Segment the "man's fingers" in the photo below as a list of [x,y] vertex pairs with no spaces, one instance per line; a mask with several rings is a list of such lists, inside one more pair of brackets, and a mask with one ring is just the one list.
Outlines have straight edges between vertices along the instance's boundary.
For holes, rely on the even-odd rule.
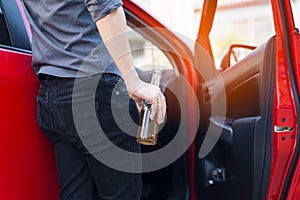
[[151,110],[150,119],[153,120],[154,120],[158,110],[157,111],[158,107],[158,99],[159,101],[158,96],[156,96],[153,100],[152,98],[150,102],[149,102],[151,105]]
[[134,90],[132,91],[131,96],[137,103],[138,107],[140,107],[137,100],[142,99],[146,100],[150,105],[151,103],[151,111],[150,118],[151,120],[155,120],[159,124],[163,123],[166,113],[166,100],[159,87],[154,85],[145,83],[138,87]]
[[141,100],[137,100],[135,101],[137,106],[137,107],[139,111],[140,113],[142,109],[142,107],[143,101]]
[[153,86],[155,85],[148,84],[148,86],[141,88],[142,89],[137,92],[140,92],[139,95],[142,99],[146,100],[151,104],[155,104],[157,100],[157,96],[158,96],[160,92],[161,94],[160,88],[157,86]]
[[161,124],[164,120],[166,112],[166,105],[165,98],[161,92],[155,97],[157,98],[152,99],[150,103],[151,103],[151,112],[150,119],[152,120],[156,120],[158,124]]
[[158,110],[157,113],[157,119],[156,119],[158,124],[164,123],[163,122],[165,117],[166,111],[166,105],[165,98],[161,93],[159,96]]

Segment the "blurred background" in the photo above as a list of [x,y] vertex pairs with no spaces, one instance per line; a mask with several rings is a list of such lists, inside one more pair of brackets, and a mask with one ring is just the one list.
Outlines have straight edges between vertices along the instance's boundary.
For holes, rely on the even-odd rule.
[[[262,44],[268,38],[275,34],[272,16],[270,0],[218,0],[218,5],[214,22],[210,37],[212,45],[213,54],[216,60],[216,66],[219,66],[221,59],[229,45],[236,43],[258,46]],[[195,41],[198,31],[202,10],[203,0],[133,0],[136,2],[162,21],[166,26],[172,30],[189,38],[193,41]],[[299,29],[300,22],[300,0],[291,0],[294,10],[295,16],[295,23]],[[145,65],[145,58],[147,61],[147,56],[135,55],[135,59],[138,66]],[[168,68],[167,60],[161,55],[156,57],[156,60],[162,59],[162,61],[155,61],[160,65],[164,65]],[[139,40],[136,40],[137,35],[130,35],[132,45]],[[146,41],[142,42],[140,37],[140,43],[147,47],[154,46]],[[144,66],[145,70],[148,66]],[[143,55],[148,54],[144,52]]]

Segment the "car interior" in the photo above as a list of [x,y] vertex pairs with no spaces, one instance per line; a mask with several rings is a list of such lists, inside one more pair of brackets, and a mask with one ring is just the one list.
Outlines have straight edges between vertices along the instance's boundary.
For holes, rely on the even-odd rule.
[[[274,78],[275,50],[275,35],[267,40],[264,44],[252,49],[251,53],[231,66],[226,66],[225,70],[217,70],[210,60],[210,55],[202,48],[204,52],[196,51],[194,56],[202,59],[195,59],[195,64],[199,73],[199,84],[197,92],[200,114],[199,126],[194,144],[195,152],[194,162],[195,176],[194,184],[197,199],[221,199],[225,196],[229,199],[259,199],[265,196],[268,188],[265,183],[269,177],[271,162],[270,158],[271,150],[271,135],[267,134],[272,132],[270,118],[273,98],[273,89],[269,84]],[[189,156],[186,151],[177,161],[166,167],[156,171],[143,174],[143,199],[188,199],[188,194],[190,182],[187,178],[189,174]],[[139,33],[156,45],[168,58],[174,69],[163,70],[161,86],[167,99],[167,122],[159,134],[159,143],[155,146],[143,146],[143,152],[150,152],[161,148],[172,140],[177,131],[180,123],[180,105],[178,98],[169,88],[176,88],[180,94],[184,92],[177,74],[182,70],[180,64],[166,51],[164,45],[170,45],[168,41],[160,40],[159,34],[154,31],[144,32]],[[213,74],[219,74],[224,85],[226,97],[226,109],[225,123],[218,123],[220,116],[211,116],[211,101],[218,101],[218,97],[222,92],[219,88],[215,87],[220,79]],[[222,130],[220,137],[211,151],[203,158],[198,155],[210,125],[214,126]],[[133,28],[141,27],[143,23],[126,11],[129,22],[129,26]],[[139,73],[143,80],[150,81],[151,71],[140,71]],[[204,80],[200,73],[209,69],[215,71],[208,79]],[[237,44],[242,46],[248,44]]]
[[[207,94],[207,88],[215,82],[214,77],[208,84],[202,83],[199,88],[198,94],[200,105],[201,118],[199,131],[197,137],[196,146],[196,152],[200,149],[210,121],[216,126],[221,126],[222,130],[221,135],[217,143],[209,154],[203,158],[196,157],[196,187],[196,192],[199,198],[204,196],[210,199],[219,199],[225,196],[231,199],[259,199],[264,196],[267,189],[261,181],[262,176],[264,181],[269,176],[270,170],[270,158],[271,136],[265,133],[271,133],[271,122],[268,118],[273,107],[267,102],[272,102],[273,89],[270,85],[274,77],[274,70],[271,69],[275,62],[275,37],[272,37],[264,44],[254,50],[246,57],[221,73],[226,93],[227,105],[225,124],[216,123],[213,116],[210,116],[210,107],[211,99],[219,94]],[[214,93],[219,93],[216,88]]]

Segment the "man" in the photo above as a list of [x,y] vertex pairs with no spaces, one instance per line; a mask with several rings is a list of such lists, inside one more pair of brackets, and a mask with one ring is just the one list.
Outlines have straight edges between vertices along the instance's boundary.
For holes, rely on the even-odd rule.
[[[139,199],[141,194],[141,177],[139,173],[127,173],[111,167],[97,159],[97,155],[109,154],[116,146],[127,151],[140,153],[140,146],[136,143],[135,138],[125,133],[119,128],[113,116],[112,107],[117,107],[119,112],[124,114],[129,110],[134,121],[137,122],[137,111],[136,106],[141,107],[143,98],[152,104],[151,119],[156,120],[159,124],[163,122],[165,116],[166,106],[165,99],[159,88],[140,80],[134,68],[126,33],[126,21],[120,0],[23,0],[25,12],[31,27],[32,35],[32,65],[41,83],[37,100],[37,106],[39,126],[54,145],[58,175],[60,184],[60,193],[61,199],[115,199],[130,200]],[[84,104],[88,105],[92,100],[101,129],[100,133],[97,125],[90,123],[95,115],[88,109],[81,109],[74,112],[77,106]],[[141,161],[122,158],[119,164],[120,168],[128,166],[137,167]],[[101,139],[102,130],[111,143]],[[128,102],[128,94],[134,101]],[[96,89],[92,86],[96,85]]]

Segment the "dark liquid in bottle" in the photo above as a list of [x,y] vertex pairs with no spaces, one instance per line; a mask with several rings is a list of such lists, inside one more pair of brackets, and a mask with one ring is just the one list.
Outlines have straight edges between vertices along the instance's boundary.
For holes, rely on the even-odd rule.
[[139,144],[150,145],[156,145],[159,127],[160,126],[156,123],[157,122],[150,119],[151,107],[151,105],[145,102],[144,103],[141,113],[141,116],[140,116],[138,132],[137,137],[137,142],[141,143]]

